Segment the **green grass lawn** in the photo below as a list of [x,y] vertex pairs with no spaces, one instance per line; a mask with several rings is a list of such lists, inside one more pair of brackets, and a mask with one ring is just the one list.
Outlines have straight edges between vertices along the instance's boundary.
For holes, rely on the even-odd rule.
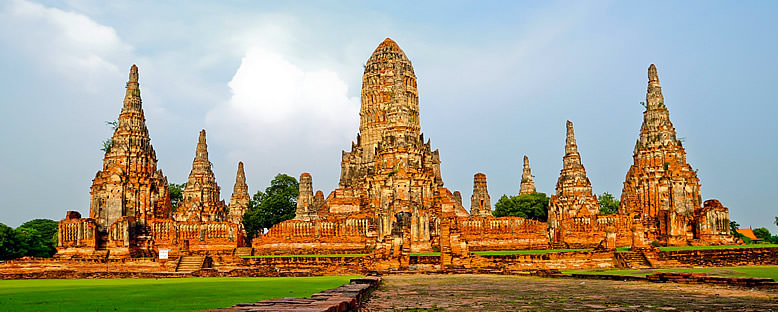
[[581,274],[619,275],[625,275],[644,276],[655,273],[664,272],[677,272],[690,273],[701,272],[716,276],[743,277],[754,277],[771,278],[778,281],[778,266],[741,266],[739,267],[727,267],[705,268],[677,268],[655,269],[629,270],[590,270],[568,271],[563,271],[563,273],[568,274],[576,273]]
[[322,255],[316,254],[309,254],[307,255],[272,255],[250,256],[243,256],[240,258],[264,258],[285,257],[361,257],[367,255],[365,254],[320,254]]
[[410,253],[411,256],[439,256],[442,254],[439,252],[426,252],[422,253]]
[[359,276],[323,276],[321,277],[261,277],[251,278],[229,277],[146,279],[15,280],[0,280],[0,310],[5,311],[188,311],[228,307],[238,303],[251,302],[274,298],[289,297],[306,297],[323,290],[337,287]]

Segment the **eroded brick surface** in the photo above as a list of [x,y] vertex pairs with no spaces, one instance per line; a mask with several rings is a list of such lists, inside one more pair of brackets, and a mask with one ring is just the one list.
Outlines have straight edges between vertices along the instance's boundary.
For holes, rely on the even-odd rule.
[[416,311],[426,309],[430,311],[576,311],[759,311],[778,309],[778,293],[771,291],[753,290],[715,286],[613,281],[485,275],[389,275],[383,277],[383,282],[366,303],[362,311]]

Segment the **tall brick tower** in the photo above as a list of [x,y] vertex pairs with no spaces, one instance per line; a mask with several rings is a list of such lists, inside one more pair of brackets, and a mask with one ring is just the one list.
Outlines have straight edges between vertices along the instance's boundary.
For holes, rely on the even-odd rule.
[[176,221],[222,221],[226,216],[226,207],[224,201],[220,199],[220,188],[216,182],[211,163],[208,158],[208,155],[205,130],[201,130],[199,136],[191,171],[188,178],[186,186],[182,193],[182,200],[175,214]]
[[694,238],[693,229],[694,215],[701,207],[700,183],[695,171],[686,161],[686,153],[681,141],[676,136],[675,128],[670,120],[668,108],[665,104],[656,66],[651,64],[648,70],[648,82],[643,123],[633,153],[633,163],[626,176],[621,198],[620,213],[637,215],[643,222],[649,234],[648,240],[658,240],[662,243],[672,245],[683,244]]
[[151,219],[169,217],[171,207],[168,191],[168,182],[162,171],[157,169],[156,155],[151,143],[143,112],[138,79],[138,66],[132,65],[126,87],[126,93],[116,129],[111,139],[112,144],[105,153],[102,170],[97,172],[91,186],[90,217],[96,220],[98,231],[107,231],[116,220],[122,217],[132,217],[139,225],[144,225]]
[[239,162],[236,174],[236,179],[230,201],[228,208],[229,210],[227,221],[238,224],[242,224],[242,219],[249,206],[250,198],[246,181],[243,162]]
[[600,206],[596,197],[592,192],[591,183],[587,176],[579,154],[573,128],[573,124],[569,119],[566,123],[566,137],[565,154],[563,158],[563,165],[556,187],[556,194],[552,195],[549,201],[548,214],[548,221],[549,237],[552,244],[563,242],[568,223],[567,220],[578,217],[591,217],[599,214]]
[[532,175],[528,157],[525,155],[523,158],[523,169],[521,181],[520,186],[519,195],[535,193],[536,189],[534,181]]
[[360,131],[362,145],[367,147],[374,146],[380,142],[385,131],[411,136],[419,136],[420,130],[418,94],[416,83],[416,76],[410,61],[400,47],[392,39],[386,38],[376,49],[368,60],[365,69],[362,81],[360,120]]
[[[429,140],[425,141],[420,131],[418,94],[415,75],[410,60],[395,42],[387,37],[375,50],[366,63],[363,76],[359,132],[356,143],[352,142],[351,151],[342,153],[340,186],[328,197],[321,214],[331,214],[363,216],[377,220],[376,235],[380,238],[390,234],[396,220],[408,220],[413,243],[413,250],[430,250],[430,222],[440,213],[467,215],[466,211],[449,190],[443,188],[438,150],[432,150]],[[437,190],[441,195],[441,199],[435,202],[434,195]],[[400,213],[411,216],[399,218]]]

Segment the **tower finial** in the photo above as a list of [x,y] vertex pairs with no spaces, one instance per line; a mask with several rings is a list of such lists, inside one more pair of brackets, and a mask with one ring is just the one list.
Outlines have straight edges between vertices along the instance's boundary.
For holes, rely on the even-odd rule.
[[656,66],[653,64],[652,63],[649,67],[648,72],[649,84],[654,84],[659,85],[658,71],[657,70]]
[[574,153],[577,152],[577,145],[576,140],[574,134],[573,124],[571,121],[567,120],[566,125],[566,154]]
[[206,139],[206,133],[205,129],[202,129],[199,134],[198,143],[196,147],[195,163],[192,165],[195,166],[199,164],[198,160],[204,160],[210,168],[210,163],[208,160],[208,155]]
[[134,63],[131,67],[129,75],[129,82],[132,83],[137,83],[138,81],[138,68]]
[[666,108],[663,97],[660,84],[658,75],[658,71],[655,65],[651,64],[648,70],[648,85],[646,97],[646,109],[661,109]]

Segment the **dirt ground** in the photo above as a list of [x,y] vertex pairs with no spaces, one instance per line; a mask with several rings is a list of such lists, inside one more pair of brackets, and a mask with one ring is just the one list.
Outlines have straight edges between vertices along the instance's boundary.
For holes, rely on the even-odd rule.
[[382,285],[370,296],[362,311],[645,311],[778,311],[778,291],[770,291],[717,286],[668,283],[631,282],[600,280],[585,280],[566,278],[549,278],[491,275],[388,275],[383,277]]

